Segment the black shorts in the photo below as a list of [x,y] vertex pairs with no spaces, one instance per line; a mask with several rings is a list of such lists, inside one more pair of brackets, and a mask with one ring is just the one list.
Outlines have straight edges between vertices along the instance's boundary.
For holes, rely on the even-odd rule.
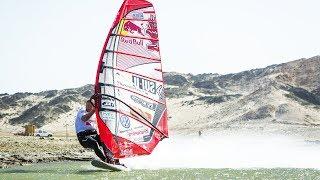
[[89,148],[94,150],[96,154],[100,159],[104,161],[107,159],[107,161],[109,161],[113,160],[113,155],[111,151],[102,143],[100,138],[96,130],[88,130],[84,131],[77,133],[77,136],[80,143],[84,148]]
[[82,131],[78,133],[77,132],[77,137],[80,144],[85,148],[91,148],[87,141],[89,135],[91,140],[91,138],[92,138],[98,142],[100,144],[101,142],[96,130],[84,130],[86,131]]

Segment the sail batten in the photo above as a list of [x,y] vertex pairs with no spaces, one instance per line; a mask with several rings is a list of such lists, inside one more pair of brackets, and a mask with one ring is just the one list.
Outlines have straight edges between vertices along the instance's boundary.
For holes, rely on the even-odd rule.
[[123,52],[111,50],[106,49],[106,52],[110,52],[115,53],[126,55],[132,56],[140,58],[148,59],[157,61],[161,61],[161,59],[159,58],[153,58],[141,56],[135,54],[131,54]]
[[122,5],[110,30],[103,48],[99,62],[96,79],[95,93],[102,95],[96,103],[96,111],[99,133],[102,141],[114,154],[115,158],[122,158],[134,156],[150,154],[161,140],[168,137],[167,116],[167,110],[164,92],[164,87],[160,51],[156,16],[153,5],[145,0],[125,0]]

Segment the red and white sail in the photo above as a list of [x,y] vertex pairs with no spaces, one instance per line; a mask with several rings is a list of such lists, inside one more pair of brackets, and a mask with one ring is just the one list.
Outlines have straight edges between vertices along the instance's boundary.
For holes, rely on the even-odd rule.
[[159,142],[164,138],[168,137],[167,114],[167,110],[164,92],[163,78],[156,18],[155,10],[153,6],[150,2],[143,0],[125,0],[120,9],[105,42],[99,62],[96,79],[95,88],[95,93],[102,95],[96,103],[96,113],[99,132],[102,141],[114,154],[116,158],[129,157],[139,155],[150,154]]

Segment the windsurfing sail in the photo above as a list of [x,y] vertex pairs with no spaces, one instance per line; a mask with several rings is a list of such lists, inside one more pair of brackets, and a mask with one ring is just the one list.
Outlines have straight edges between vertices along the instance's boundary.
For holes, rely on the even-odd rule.
[[95,87],[95,93],[101,95],[96,102],[96,111],[97,121],[100,137],[102,141],[114,154],[114,158],[122,158],[150,154],[161,140],[168,137],[167,114],[167,110],[164,92],[164,87],[157,26],[155,10],[153,6],[150,2],[143,0],[125,0],[122,5],[110,30],[102,51],[98,66]]

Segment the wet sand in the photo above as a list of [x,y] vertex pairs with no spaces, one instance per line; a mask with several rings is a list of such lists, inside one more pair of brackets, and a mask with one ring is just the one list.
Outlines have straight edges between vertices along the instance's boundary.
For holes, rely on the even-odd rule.
[[11,166],[18,165],[22,165],[34,163],[38,163],[60,161],[70,160],[71,161],[84,161],[91,160],[94,156],[94,152],[88,149],[85,149],[80,145],[75,137],[70,137],[67,139],[63,137],[42,138],[30,136],[17,136],[11,135],[5,134],[7,135],[1,135],[0,142],[0,168],[5,168]]

